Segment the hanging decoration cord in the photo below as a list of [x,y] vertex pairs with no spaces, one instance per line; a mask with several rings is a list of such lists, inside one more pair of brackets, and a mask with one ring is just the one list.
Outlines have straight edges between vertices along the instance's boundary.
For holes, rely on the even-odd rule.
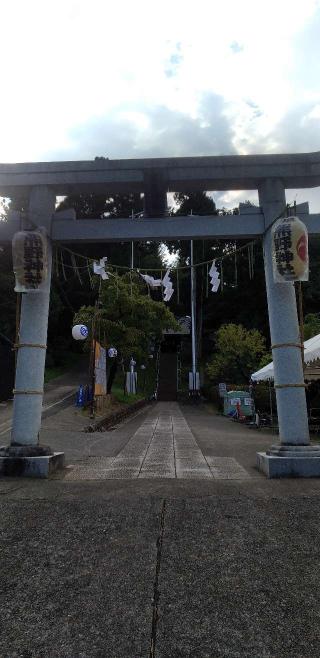
[[255,245],[253,242],[250,247],[251,255],[251,262],[252,278],[252,280],[254,276],[254,272],[255,256],[255,250],[254,252]]
[[[252,245],[260,241],[271,228],[275,222],[286,214],[288,215],[290,208],[293,208],[296,213],[296,200],[291,204],[287,204],[279,214],[265,230],[263,234],[258,238],[235,250],[234,249],[217,259],[217,262],[222,262],[224,259],[242,251]],[[86,255],[75,252],[64,245],[62,243],[56,242],[57,246],[59,246],[61,253],[61,264],[64,278],[66,279],[65,268],[68,267],[72,269],[75,269],[73,265],[67,265],[63,260],[62,251],[64,251],[86,261],[86,265],[82,267],[76,266],[78,270],[84,270],[88,269],[88,258]],[[123,266],[110,264],[110,267],[118,267],[116,268],[129,271],[131,268],[127,266]],[[142,272],[153,271],[161,271],[161,268],[140,268]],[[193,267],[198,267],[211,262],[212,261],[204,261],[206,262],[196,263]],[[189,266],[180,266],[177,270],[189,269]],[[30,220],[29,220],[34,227],[39,228]],[[92,264],[95,259],[91,259]],[[264,215],[263,210],[262,213]]]
[[43,395],[43,390],[23,390],[13,389],[14,396],[15,395]]
[[301,383],[299,384],[276,384],[275,383],[274,388],[280,389],[285,388],[306,388],[307,385],[305,383]]
[[248,247],[248,259],[249,275],[249,279],[252,280],[254,276],[253,262],[254,260],[253,249],[254,245],[252,244],[251,243]]
[[65,281],[67,280],[66,274],[65,271],[65,265],[63,259],[63,253],[61,250],[60,254],[61,258],[61,263],[63,276]]
[[83,285],[83,283],[80,274],[78,266],[77,267],[76,256],[73,254],[71,254],[71,261],[77,276],[81,285]]
[[[288,216],[289,209],[291,206],[290,204],[286,204],[286,205],[276,218],[266,227],[264,232],[262,235],[262,237],[264,237],[268,231],[272,228],[276,221],[284,216]],[[263,216],[265,221],[265,216],[262,209]]]
[[177,268],[176,272],[176,276],[177,294],[177,302],[179,305],[180,301],[180,294],[179,277],[179,271]]
[[[296,201],[292,204],[286,204],[286,206],[265,230],[263,234],[256,239],[239,247],[233,248],[224,252],[220,257],[216,259],[217,264],[221,263],[221,273],[223,261],[234,256],[235,266],[235,272],[236,286],[238,277],[237,268],[237,255],[245,250],[248,252],[249,268],[249,278],[252,279],[254,275],[254,245],[261,242],[266,233],[270,230],[275,222],[282,217],[289,214],[290,208],[294,208],[294,212],[296,212]],[[60,262],[64,279],[67,280],[65,269],[68,268],[75,270],[78,277],[80,280],[80,270],[85,270],[89,272],[91,266],[95,259],[89,259],[86,255],[75,252],[61,243],[56,243],[60,250]],[[134,271],[130,267],[109,263],[109,267],[125,271]],[[161,272],[163,268],[138,268],[142,272]],[[63,261],[63,251],[69,254],[73,264],[69,265]],[[205,261],[193,264],[195,268],[212,264],[210,259]],[[86,265],[80,267],[71,257],[86,260]],[[175,268],[176,272],[190,269],[188,264]],[[223,274],[221,277],[221,290],[223,293]],[[58,254],[57,256],[56,265],[59,270]],[[89,277],[91,282],[90,272]]]
[[271,349],[281,348],[286,347],[295,347],[301,349],[303,348],[302,344],[290,342],[286,343],[282,343],[271,345]]
[[237,251],[236,242],[235,244],[234,260],[235,274],[235,287],[239,286],[238,285],[238,276],[237,259]]
[[[260,238],[257,239],[237,248],[233,248],[227,251],[221,256],[215,259],[217,263],[222,263],[225,259],[231,258],[252,246],[256,243],[260,242]],[[88,265],[88,256],[74,252],[62,245],[60,246],[61,252],[65,251],[70,254],[74,254],[78,258],[86,260],[87,264],[83,266],[76,266],[80,270],[87,270],[90,265]],[[108,267],[129,272],[135,272],[136,269],[132,270],[130,267],[109,263]],[[156,268],[137,268],[142,272],[163,272],[163,266]],[[194,264],[194,268],[212,264],[212,259],[203,261]],[[189,270],[191,265],[184,265],[179,267],[173,268],[177,271]],[[61,260],[64,268],[74,269],[74,266],[67,264]],[[90,264],[94,263],[94,259],[90,259]]]
[[133,296],[133,287],[132,274],[132,270],[130,270],[130,283],[131,299]]
[[15,343],[13,347],[13,349],[17,350],[20,348],[26,347],[30,348],[47,349],[47,345],[41,344],[22,343]]
[[117,300],[119,296],[119,284],[118,277],[118,273],[116,270],[116,296]]
[[224,290],[224,284],[223,267],[223,261],[221,260],[220,274],[221,284],[221,294],[223,294]]
[[56,278],[59,278],[59,265],[58,254],[58,250],[55,250],[54,257],[54,267]]
[[91,272],[91,265],[88,259],[87,260],[87,269],[90,283],[91,289],[94,289],[94,283],[93,278]]

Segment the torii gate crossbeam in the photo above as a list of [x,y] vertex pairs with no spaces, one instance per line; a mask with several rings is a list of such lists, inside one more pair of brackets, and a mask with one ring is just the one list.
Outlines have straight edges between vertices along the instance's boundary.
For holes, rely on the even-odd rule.
[[[252,239],[259,238],[265,231],[265,220],[261,211],[257,208],[252,208],[253,212],[248,215],[245,209],[238,215],[214,216],[187,216],[163,217],[144,219],[78,219],[66,218],[68,211],[58,212],[54,214],[51,225],[51,238],[53,242],[72,243],[126,242],[146,240],[182,240],[201,239],[205,240],[220,239]],[[11,241],[14,234],[20,228],[22,217],[19,213],[12,213],[9,222],[0,224],[0,242]],[[300,206],[296,207],[300,218],[306,225],[310,236],[320,235],[320,214],[309,214],[300,211]],[[307,204],[301,204],[304,211]]]
[[169,192],[205,190],[225,190],[258,189],[260,184],[267,179],[281,179],[285,189],[317,187],[320,183],[320,152],[301,154],[246,155],[189,157],[110,160],[106,158],[97,158],[92,161],[76,161],[6,164],[0,164],[0,195],[11,197],[18,191],[23,193],[32,187],[45,185],[53,188],[56,195],[76,194],[90,192],[148,192],[148,188],[158,186]]

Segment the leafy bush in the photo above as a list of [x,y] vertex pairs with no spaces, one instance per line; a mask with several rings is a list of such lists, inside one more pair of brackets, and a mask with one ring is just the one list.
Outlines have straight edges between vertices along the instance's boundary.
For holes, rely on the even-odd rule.
[[95,327],[95,336],[104,347],[115,346],[118,351],[118,361],[123,360],[128,367],[132,355],[138,363],[147,363],[152,344],[159,343],[163,336],[163,329],[180,329],[173,314],[163,302],[152,299],[148,294],[146,286],[138,274],[130,273],[120,276],[113,272],[109,279],[102,282],[99,306],[96,308],[92,306],[84,306],[74,315],[74,323],[84,323],[89,329],[89,340],[85,341],[85,348],[90,350],[93,323]]
[[206,369],[207,375],[213,382],[217,382],[221,381],[226,382],[238,381],[242,386],[242,382],[248,382],[252,373],[259,368],[261,360],[266,355],[265,339],[259,331],[254,329],[248,330],[241,325],[231,324],[225,324],[220,327],[216,334],[216,352],[208,363]]

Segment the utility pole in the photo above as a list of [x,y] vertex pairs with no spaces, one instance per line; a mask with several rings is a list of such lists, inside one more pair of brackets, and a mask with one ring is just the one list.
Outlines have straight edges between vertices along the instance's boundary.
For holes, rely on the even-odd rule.
[[[131,271],[133,270],[134,262],[134,243],[135,242],[131,241]],[[134,213],[132,209],[132,212],[131,217],[133,221],[134,219]]]
[[191,315],[192,323],[191,327],[192,337],[192,372],[189,373],[189,391],[191,395],[196,395],[199,391],[200,387],[199,374],[197,371],[197,364],[196,341],[196,276],[194,264],[194,260],[193,239],[190,242],[190,257],[191,285]]

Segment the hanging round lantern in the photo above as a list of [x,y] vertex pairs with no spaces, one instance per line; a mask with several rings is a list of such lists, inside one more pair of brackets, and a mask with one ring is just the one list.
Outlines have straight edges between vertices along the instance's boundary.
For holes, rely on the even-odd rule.
[[273,226],[272,231],[272,247],[273,267],[274,281],[278,282],[307,281],[309,277],[308,237],[307,229],[303,222],[295,216],[278,219]]
[[42,284],[46,281],[48,272],[47,245],[47,239],[45,234],[40,231],[20,231],[14,234],[12,242],[13,265],[16,281],[15,292],[33,292],[38,291]]
[[77,325],[75,325],[72,329],[72,337],[76,340],[85,340],[88,336],[88,329],[85,325],[81,324]]
[[110,358],[114,358],[116,357],[118,353],[116,348],[114,347],[110,347],[108,350],[108,357]]

